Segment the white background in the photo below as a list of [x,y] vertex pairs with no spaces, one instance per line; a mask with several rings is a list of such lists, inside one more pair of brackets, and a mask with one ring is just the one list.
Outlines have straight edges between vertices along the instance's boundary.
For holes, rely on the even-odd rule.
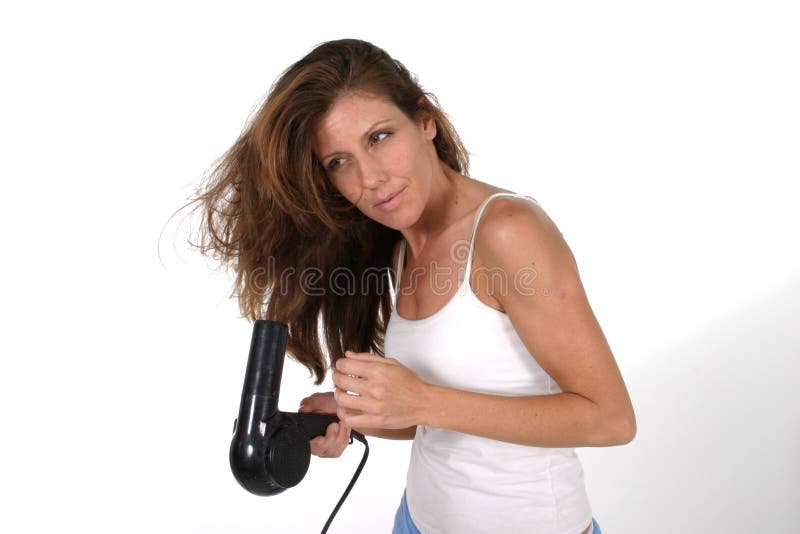
[[[594,514],[606,534],[797,532],[800,524],[800,416],[796,402],[800,349],[800,262],[796,186],[800,173],[800,19],[795,2],[725,1],[516,3],[304,2],[284,2],[0,2],[0,130],[3,248],[0,392],[2,532],[319,533],[361,459],[363,447],[356,441],[339,460],[314,458],[303,483],[275,497],[255,497],[238,486],[227,465],[231,428],[238,409],[251,329],[230,296],[232,276],[185,246],[184,212],[173,217],[213,161],[229,147],[280,72],[323,41],[351,36],[371,41],[404,63],[441,102],[472,154],[472,177],[536,197],[564,234],[577,259],[588,297],[619,362],[638,416],[638,436],[627,447],[579,448]],[[402,494],[411,442],[372,439],[368,463],[328,532],[388,533]],[[288,412],[314,390],[308,371],[287,359],[280,406]]]

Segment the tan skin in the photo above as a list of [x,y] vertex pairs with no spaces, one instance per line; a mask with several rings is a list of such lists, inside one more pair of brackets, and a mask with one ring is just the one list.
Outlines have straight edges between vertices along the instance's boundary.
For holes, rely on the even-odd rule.
[[[556,447],[621,445],[635,436],[635,415],[619,369],[591,310],[578,275],[576,262],[554,223],[540,207],[516,198],[499,198],[487,205],[476,233],[470,286],[484,304],[508,315],[524,344],[561,388],[563,393],[534,397],[506,397],[477,394],[428,384],[390,355],[385,358],[369,353],[348,353],[338,362],[333,374],[335,392],[314,394],[302,400],[300,412],[337,413],[344,431],[336,433],[336,424],[330,424],[325,435],[311,441],[311,453],[321,457],[339,457],[348,444],[351,427],[364,434],[394,439],[411,439],[419,423],[521,444]],[[438,159],[433,142],[437,128],[430,117],[414,123],[390,102],[362,94],[352,94],[339,99],[317,125],[314,152],[338,190],[363,213],[383,225],[400,230],[408,244],[396,312],[409,320],[431,316],[453,296],[463,264],[450,256],[453,243],[468,240],[478,206],[490,194],[504,190],[457,173]],[[478,278],[481,268],[500,269],[512,280],[515,273],[535,262],[538,294],[532,296],[515,291],[504,292]],[[411,282],[415,272],[425,281],[431,265],[450,266],[452,292],[443,295],[429,283]],[[385,212],[375,204],[404,188],[398,206]],[[475,413],[488,414],[475,419]]]

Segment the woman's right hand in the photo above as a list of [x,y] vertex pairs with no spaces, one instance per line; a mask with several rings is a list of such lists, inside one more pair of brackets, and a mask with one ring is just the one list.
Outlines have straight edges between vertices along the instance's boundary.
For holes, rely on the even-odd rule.
[[[325,436],[318,436],[310,440],[311,454],[325,458],[338,458],[349,444],[351,430],[341,422],[335,422],[328,425]],[[298,413],[309,413],[336,414],[338,406],[332,391],[327,393],[315,393],[301,400]]]

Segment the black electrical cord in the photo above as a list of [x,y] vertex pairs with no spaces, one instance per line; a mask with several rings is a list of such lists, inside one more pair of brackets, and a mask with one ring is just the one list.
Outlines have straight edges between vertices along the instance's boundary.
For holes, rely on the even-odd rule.
[[364,454],[360,463],[353,477],[324,526],[321,534],[326,534],[327,531],[333,519],[354,485],[365,464],[369,453],[369,449],[367,441],[364,435],[356,431],[351,428],[351,432],[349,444],[352,444],[354,438],[362,442],[365,446]]

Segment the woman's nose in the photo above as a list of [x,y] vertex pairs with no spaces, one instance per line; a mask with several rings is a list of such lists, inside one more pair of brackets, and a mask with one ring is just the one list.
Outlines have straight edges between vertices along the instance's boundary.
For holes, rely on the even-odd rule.
[[370,159],[361,164],[361,179],[363,187],[368,188],[374,188],[388,181],[389,175],[382,163],[375,159]]

